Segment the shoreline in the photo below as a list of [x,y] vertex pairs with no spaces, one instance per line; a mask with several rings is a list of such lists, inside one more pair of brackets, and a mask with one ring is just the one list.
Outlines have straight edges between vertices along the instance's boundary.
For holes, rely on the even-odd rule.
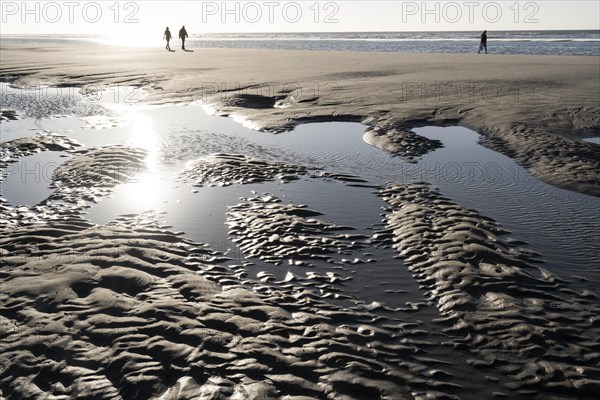
[[544,181],[559,187],[600,197],[600,148],[577,138],[597,136],[600,128],[600,83],[595,74],[600,64],[597,57],[576,56],[500,55],[414,53],[336,52],[244,49],[197,49],[193,52],[166,53],[158,49],[99,46],[28,46],[24,48],[3,45],[0,79],[27,86],[79,86],[85,88],[108,88],[118,85],[143,87],[149,94],[141,101],[151,104],[161,104],[201,102],[219,115],[235,117],[250,124],[257,130],[278,133],[304,123],[334,121],[361,122],[369,126],[365,135],[365,141],[410,161],[437,146],[412,133],[411,129],[428,125],[440,126],[460,125],[481,133],[483,145],[509,156]]

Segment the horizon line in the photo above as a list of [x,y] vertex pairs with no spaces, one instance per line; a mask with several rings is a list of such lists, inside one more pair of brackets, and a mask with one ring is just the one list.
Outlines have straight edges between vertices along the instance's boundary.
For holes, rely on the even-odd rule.
[[[324,34],[345,33],[397,33],[438,32],[443,33],[450,32],[478,32],[482,30],[480,29],[472,30],[381,30],[368,30],[346,31],[250,31],[228,32],[192,32],[198,34],[281,34],[316,33]],[[600,28],[575,28],[573,29],[507,29],[491,30],[491,32],[546,32],[550,31],[557,32],[582,31],[597,31],[600,35]],[[48,32],[26,33],[9,33],[0,33],[0,36],[7,35],[25,35],[29,36],[42,35],[87,35],[86,34],[67,32]],[[88,34],[89,35],[110,35],[112,34],[94,33]]]

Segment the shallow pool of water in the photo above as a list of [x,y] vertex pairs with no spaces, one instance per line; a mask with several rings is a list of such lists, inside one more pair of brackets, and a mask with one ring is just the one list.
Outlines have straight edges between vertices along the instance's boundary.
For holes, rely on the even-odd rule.
[[34,205],[44,200],[54,192],[54,189],[50,187],[52,183],[52,179],[55,169],[71,157],[70,153],[60,152],[41,152],[30,156],[23,157],[17,162],[7,166],[2,173],[5,178],[0,185],[0,193],[10,204],[19,205]]
[[[87,147],[115,144],[126,144],[148,149],[148,172],[137,176],[134,182],[116,187],[112,195],[87,210],[87,217],[94,223],[103,224],[122,214],[138,213],[144,210],[164,211],[161,220],[195,240],[231,247],[224,224],[226,207],[238,204],[240,197],[251,197],[253,192],[274,194],[286,201],[306,205],[324,213],[332,222],[353,226],[360,230],[372,230],[380,221],[381,203],[371,188],[347,186],[336,182],[305,178],[289,184],[270,183],[224,188],[196,188],[175,179],[188,162],[214,152],[243,154],[263,160],[302,164],[330,172],[354,174],[374,185],[396,182],[428,181],[440,188],[443,193],[461,205],[473,208],[497,220],[543,255],[549,269],[567,278],[574,274],[583,276],[591,281],[585,285],[594,286],[600,282],[593,266],[599,264],[600,222],[598,216],[600,199],[553,187],[538,180],[507,157],[479,145],[477,133],[462,127],[426,127],[415,129],[417,134],[443,141],[444,147],[425,155],[415,165],[366,144],[361,138],[366,126],[358,123],[334,122],[301,125],[292,131],[276,135],[254,131],[230,119],[207,114],[200,105],[152,107],[143,107],[122,100],[132,91],[123,87],[120,96],[106,90],[93,104],[96,114],[68,115],[72,105],[83,102],[79,94],[72,94],[74,101],[62,100],[52,107],[56,115],[49,112],[2,124],[2,141],[46,131],[65,134]],[[35,204],[49,194],[48,183],[20,178],[19,174],[11,173],[1,187],[3,195],[12,205]],[[59,154],[37,154],[22,161],[38,163],[41,171],[50,176],[55,163],[67,160]],[[44,108],[47,100],[43,99],[28,108],[30,112]],[[24,96],[35,103],[36,97],[27,92]],[[21,100],[4,106],[19,108]]]

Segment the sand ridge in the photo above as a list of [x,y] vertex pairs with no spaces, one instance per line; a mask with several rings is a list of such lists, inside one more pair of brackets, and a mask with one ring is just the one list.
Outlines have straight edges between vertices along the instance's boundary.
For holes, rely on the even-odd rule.
[[509,233],[492,220],[450,201],[428,184],[416,183],[408,185],[390,184],[379,193],[390,206],[386,218],[388,229],[382,233],[382,240],[390,242],[443,316],[443,321],[450,326],[444,331],[457,343],[472,343],[469,347],[476,357],[469,361],[474,365],[483,365],[499,369],[518,380],[509,386],[521,395],[546,396],[557,394],[581,397],[592,396],[598,388],[600,352],[595,340],[600,333],[598,298],[596,294],[586,291],[580,293],[568,288],[567,282],[536,265],[537,254],[526,248],[522,242],[505,237]]
[[81,219],[85,209],[90,207],[87,202],[99,203],[103,197],[111,193],[115,185],[134,181],[146,168],[145,160],[148,153],[144,150],[129,146],[117,145],[78,150],[80,144],[65,136],[49,133],[45,133],[17,139],[3,143],[0,164],[4,173],[11,164],[18,162],[20,158],[43,151],[65,151],[74,156],[62,164],[54,172],[49,186],[55,190],[45,199],[36,205],[15,207],[7,204],[6,199],[0,196],[0,209],[3,214],[0,220],[0,227],[6,228],[31,223],[38,223],[52,219]]
[[358,250],[367,246],[369,238],[364,235],[350,233],[354,227],[341,226],[317,219],[322,214],[303,205],[282,204],[280,199],[271,195],[264,195],[246,199],[242,203],[229,207],[226,223],[230,234],[240,249],[250,257],[257,257],[265,261],[278,265],[286,260],[295,265],[311,265],[305,261],[318,258],[332,263],[334,254],[351,254],[353,250]]
[[309,171],[307,167],[290,164],[260,161],[243,155],[223,154],[212,154],[210,155],[188,163],[187,168],[180,174],[180,178],[193,180],[195,186],[201,187],[203,184],[222,186],[228,186],[234,183],[243,184],[247,184],[274,180],[276,178],[283,182],[287,182],[299,179],[300,175],[306,175]]

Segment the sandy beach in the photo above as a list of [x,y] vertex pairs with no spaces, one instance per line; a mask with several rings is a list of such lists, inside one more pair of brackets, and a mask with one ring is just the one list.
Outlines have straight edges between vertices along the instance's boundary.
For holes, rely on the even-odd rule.
[[324,121],[361,121],[373,128],[364,136],[367,142],[399,155],[409,157],[425,153],[430,144],[416,140],[408,131],[417,126],[457,124],[469,127],[483,134],[485,145],[509,155],[545,181],[557,186],[599,196],[599,155],[598,148],[574,139],[597,134],[600,121],[600,84],[597,76],[600,60],[595,57],[496,55],[417,54],[208,49],[186,52],[170,53],[147,49],[71,46],[66,48],[46,47],[2,48],[2,78],[22,85],[59,85],[108,87],[112,85],[140,85],[151,92],[146,101],[154,104],[200,101],[210,105],[220,114],[235,114],[248,120],[257,130],[280,131],[302,123]]
[[[597,282],[597,219],[593,215],[600,196],[600,146],[582,139],[600,136],[600,61],[597,57],[378,53],[219,49],[168,52],[154,49],[101,46],[1,46],[0,76],[15,109],[2,105],[0,166],[6,183],[18,164],[54,152],[65,160],[50,173],[48,197],[24,206],[0,197],[0,399],[366,399],[592,399],[600,388],[600,311]],[[462,162],[493,154],[529,179],[524,182],[488,182],[480,189],[472,181],[443,193],[453,183],[400,178],[400,172],[445,150],[446,164],[463,148]],[[158,210],[123,212],[106,223],[94,223],[88,213],[121,197],[150,197],[158,187],[178,197],[160,199],[162,207],[183,203],[182,218],[198,231],[187,232]],[[102,102],[90,101],[97,92],[126,94],[114,106],[127,107],[134,87],[146,93],[131,116],[131,140],[120,142],[120,115],[101,115]],[[335,132],[306,132],[306,142],[283,133],[313,122],[363,123],[360,144]],[[417,128],[458,126],[478,132],[478,138],[453,144],[440,136],[420,134]],[[80,87],[83,98],[18,100],[19,92],[58,88]],[[144,189],[122,165],[136,165],[135,173],[164,177]],[[201,105],[213,114],[232,118],[208,127],[195,107]],[[235,250],[209,245],[223,230]],[[363,162],[351,172],[335,166],[355,157]],[[504,191],[517,199],[502,213]],[[577,254],[562,251],[561,235]],[[234,123],[262,133],[237,132]],[[131,187],[133,195],[122,194],[120,187]],[[485,204],[496,195],[500,204]],[[163,140],[148,146],[151,136]],[[498,192],[479,196],[477,190]],[[337,143],[320,136],[330,133]],[[315,159],[332,161],[316,166]],[[294,148],[311,145],[304,153]]]

